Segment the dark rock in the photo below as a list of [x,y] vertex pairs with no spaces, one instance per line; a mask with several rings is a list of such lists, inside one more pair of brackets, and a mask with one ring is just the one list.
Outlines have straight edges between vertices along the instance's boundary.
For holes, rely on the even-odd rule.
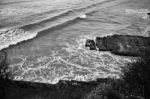
[[85,46],[85,47],[89,47],[91,51],[92,50],[96,50],[96,48],[94,40],[87,40]]
[[150,13],[148,13],[147,14],[150,18]]
[[[93,49],[93,46],[96,46],[99,51],[109,51],[115,54],[123,55],[134,56],[141,56],[150,55],[150,37],[135,36],[127,35],[111,35],[113,36],[101,37],[96,37],[95,43],[93,43],[93,42],[89,44],[90,46],[87,46],[89,41],[90,40],[87,40],[86,45],[86,47],[90,47],[92,46]],[[92,41],[91,39],[90,41]]]
[[101,51],[107,51],[107,46],[106,48],[107,42],[106,41],[106,37],[102,38],[103,37],[96,37],[96,47],[100,48],[102,48],[98,50]]

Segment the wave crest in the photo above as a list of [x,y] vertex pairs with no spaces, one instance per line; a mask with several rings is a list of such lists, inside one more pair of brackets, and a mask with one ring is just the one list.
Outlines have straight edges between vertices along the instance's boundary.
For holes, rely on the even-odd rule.
[[37,36],[36,35],[39,33],[32,33],[28,31],[25,31],[21,29],[7,29],[3,30],[0,30],[0,50],[1,50],[10,46],[10,45],[14,45],[18,43],[19,42],[25,41],[33,38]]

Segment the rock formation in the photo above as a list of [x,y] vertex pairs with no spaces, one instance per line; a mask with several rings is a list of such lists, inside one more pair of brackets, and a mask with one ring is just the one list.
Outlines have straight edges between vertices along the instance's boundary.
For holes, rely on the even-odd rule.
[[96,50],[96,45],[94,41],[95,40],[87,40],[85,46],[85,47],[89,47],[91,51],[92,50]]
[[111,35],[113,36],[101,37],[96,37],[96,38],[95,42],[94,40],[89,40],[89,38],[86,42],[85,47],[90,47],[91,50],[95,50],[98,49],[100,51],[110,51],[112,53],[121,55],[136,56],[143,56],[148,55],[146,56],[150,55],[150,37],[133,36],[129,35]]
[[147,13],[149,17],[150,17],[150,13]]

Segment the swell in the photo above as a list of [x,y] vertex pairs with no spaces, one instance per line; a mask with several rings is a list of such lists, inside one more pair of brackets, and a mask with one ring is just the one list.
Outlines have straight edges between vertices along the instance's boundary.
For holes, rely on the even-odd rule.
[[60,24],[59,23],[54,25],[53,25],[49,28],[43,29],[42,27],[41,31],[37,32],[30,31],[19,28],[7,30],[0,30],[0,40],[1,38],[0,45],[0,50],[5,49],[3,48],[7,48],[11,45],[15,45],[21,42],[26,41],[32,39],[36,37],[36,38],[40,37],[44,35],[46,35],[46,33],[44,32],[54,31],[54,30],[62,28],[67,26],[72,25],[72,24],[77,22],[80,21],[80,18],[76,17],[78,18],[75,18],[65,21]]
[[28,0],[24,1],[12,2],[0,3],[0,5],[5,5],[16,4],[21,3],[30,2],[32,1],[26,1]]
[[[73,11],[68,11],[57,15],[44,20],[40,21],[36,23],[29,24],[21,27],[22,29],[27,30],[31,30],[32,31],[34,29],[39,26],[42,26],[48,23],[53,22],[62,18],[66,16],[66,18],[69,14],[73,14]],[[37,28],[37,30],[38,30],[38,29]]]
[[96,19],[92,19],[86,18],[88,19],[83,19],[83,21],[88,22],[96,22],[103,23],[116,24],[121,24],[121,23],[114,21],[108,18],[102,18]]
[[113,0],[109,1],[111,0],[107,0],[105,1],[96,3],[85,7],[79,9],[75,9],[75,11],[81,11],[88,10],[92,9],[93,11],[93,8],[97,7],[96,6],[108,3],[115,1],[117,0]]
[[[97,4],[88,5],[88,6],[77,9],[67,11],[63,13],[61,13],[57,15],[46,19],[35,23],[30,24],[17,28],[9,30],[3,30],[1,31],[0,29],[0,39],[1,37],[0,46],[0,50],[1,50],[10,46],[10,45],[14,45],[20,42],[35,38],[38,35],[36,34],[43,35],[42,33],[43,31],[45,32],[51,30],[55,30],[72,24],[81,20],[79,17],[84,14],[91,13],[89,12],[94,11],[97,5],[105,3],[108,3],[108,1],[105,1],[104,2],[96,3]],[[109,1],[109,2],[113,2],[111,1]]]
[[[86,13],[92,12],[92,11],[96,10],[96,6],[107,3],[112,2],[117,0],[111,0],[113,1],[106,0],[108,1],[99,2],[101,3],[96,3],[89,5],[87,5],[87,6],[75,9],[66,11],[66,12],[61,13],[52,17],[42,20],[38,22],[29,24],[21,27],[23,29],[31,31],[29,30],[33,31],[31,30],[37,30],[38,32],[38,29],[43,27],[43,29],[45,25],[49,25],[53,23],[50,22],[53,22],[57,20],[61,21],[59,20],[62,19],[62,20],[66,18],[67,19],[68,17],[68,21],[73,19],[74,17],[74,19],[81,16],[82,15]],[[72,17],[71,19],[69,18]]]
[[81,19],[77,17],[78,18],[76,18],[72,20],[67,21],[61,24],[59,24],[50,28],[43,30],[39,32],[38,33],[35,39],[43,36],[47,35],[47,33],[52,32],[56,30],[58,30],[68,26],[70,26],[81,21],[83,19]]

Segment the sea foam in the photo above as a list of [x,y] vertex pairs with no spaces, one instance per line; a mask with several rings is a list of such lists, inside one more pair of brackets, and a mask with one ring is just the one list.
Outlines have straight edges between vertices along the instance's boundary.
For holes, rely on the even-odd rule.
[[150,10],[146,9],[126,9],[125,12],[132,15],[137,15],[142,18],[147,20],[148,18],[149,20],[149,15],[147,14],[148,12],[149,14]]
[[11,30],[7,29],[3,30],[5,29],[1,30],[0,31],[0,50],[1,50],[10,46],[10,45],[14,45],[20,42],[28,40],[33,38],[38,34],[36,33],[32,33],[29,31],[25,31],[21,29],[9,29]]

